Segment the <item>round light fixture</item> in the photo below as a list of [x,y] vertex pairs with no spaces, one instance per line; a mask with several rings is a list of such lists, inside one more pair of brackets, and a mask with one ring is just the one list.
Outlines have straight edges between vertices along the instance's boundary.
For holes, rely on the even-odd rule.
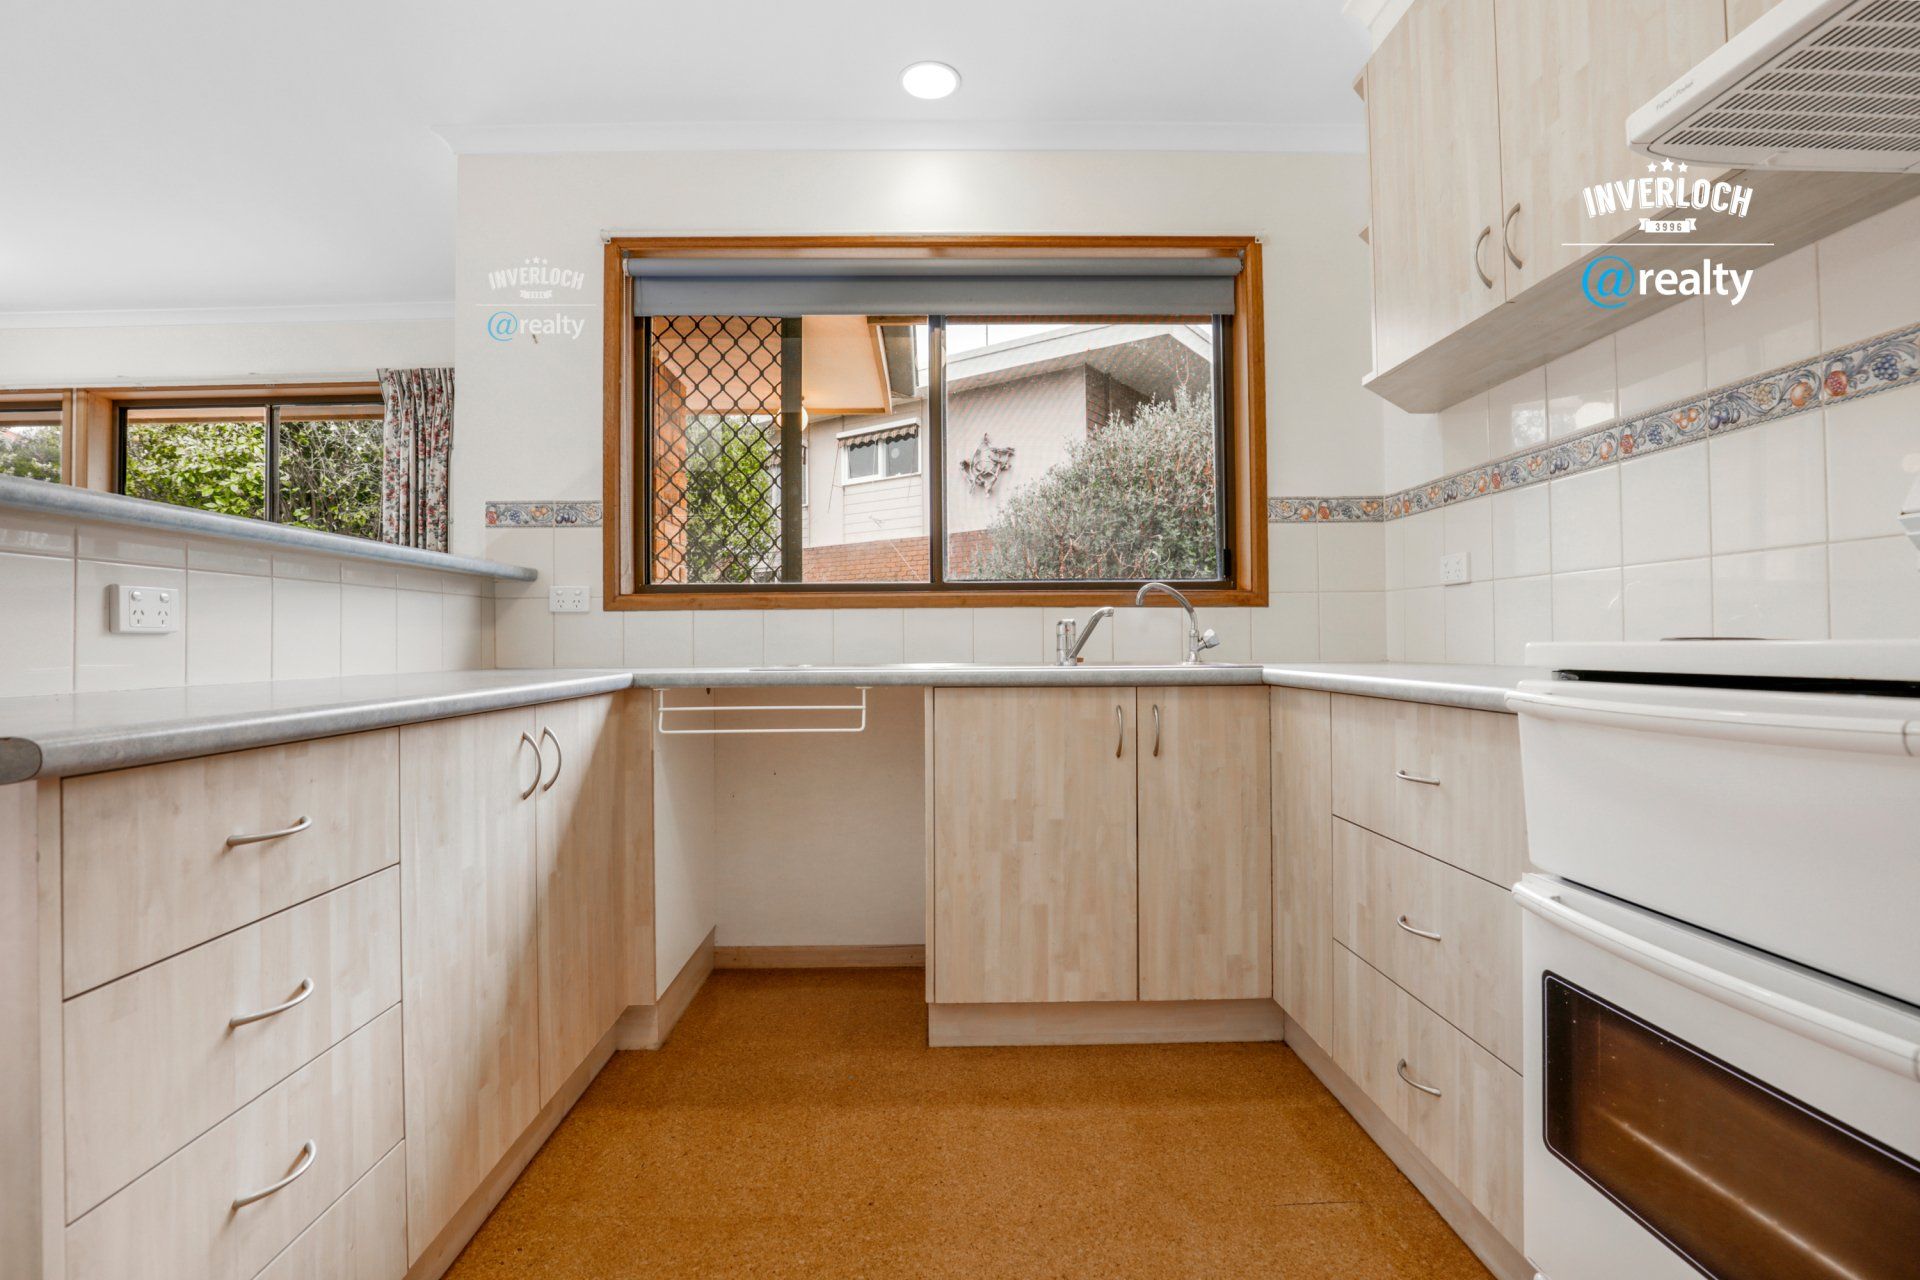
[[903,88],[914,97],[931,100],[947,97],[957,89],[960,83],[959,73],[950,65],[935,61],[922,61],[910,65],[903,70],[900,77]]

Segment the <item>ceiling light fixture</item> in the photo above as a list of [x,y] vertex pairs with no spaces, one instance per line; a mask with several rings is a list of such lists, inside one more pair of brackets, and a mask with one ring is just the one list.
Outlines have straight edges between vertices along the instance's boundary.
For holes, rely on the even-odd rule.
[[922,61],[910,65],[903,70],[900,77],[903,88],[914,97],[931,100],[947,97],[957,89],[960,83],[959,73],[950,65],[935,61]]

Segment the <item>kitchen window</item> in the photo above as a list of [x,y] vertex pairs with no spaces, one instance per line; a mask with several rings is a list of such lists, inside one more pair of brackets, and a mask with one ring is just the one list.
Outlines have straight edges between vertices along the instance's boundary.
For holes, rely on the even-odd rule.
[[1258,245],[1249,241],[908,238],[880,241],[613,240],[608,247],[608,602],[614,608],[1116,603],[1147,579],[1175,581],[1204,604],[1265,602],[1264,458],[1260,411]]
[[62,479],[65,408],[59,400],[35,401],[0,397],[0,474],[58,482]]

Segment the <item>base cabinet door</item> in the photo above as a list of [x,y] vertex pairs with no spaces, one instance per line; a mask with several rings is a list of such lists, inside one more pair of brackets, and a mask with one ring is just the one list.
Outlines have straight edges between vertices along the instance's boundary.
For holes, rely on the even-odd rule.
[[1333,972],[1332,906],[1331,695],[1323,691],[1277,688],[1271,691],[1273,893],[1274,901],[1274,984],[1276,1001],[1318,1046],[1332,1046]]
[[1272,996],[1270,790],[1268,699],[1265,687],[1187,687],[1140,688],[1137,694],[1141,744],[1138,759],[1140,999],[1151,1001],[1266,998]]
[[409,1261],[416,1260],[536,1116],[541,1106],[536,839],[537,790],[542,776],[533,708],[458,718],[406,727],[401,738],[402,963],[405,1060],[405,1109]]
[[1135,692],[1129,688],[1047,689],[938,689],[933,702],[932,759],[933,929],[934,1000],[939,1003],[1133,1000],[1138,997]]

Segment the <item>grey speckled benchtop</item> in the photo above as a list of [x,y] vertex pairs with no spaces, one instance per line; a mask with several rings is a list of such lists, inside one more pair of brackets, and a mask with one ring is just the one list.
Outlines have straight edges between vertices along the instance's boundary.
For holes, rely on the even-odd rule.
[[154,529],[181,535],[229,539],[267,547],[385,563],[432,571],[515,581],[531,581],[538,575],[532,569],[471,557],[379,542],[366,539],[202,511],[144,499],[11,476],[0,476],[0,505],[58,517]]
[[875,666],[586,670],[497,670],[292,681],[0,699],[0,784],[106,770],[566,699],[632,688],[862,686],[979,687],[1121,686],[1187,684],[1278,685],[1498,711],[1518,681],[1548,674],[1536,668],[1364,664],[1220,664],[1196,667],[1101,665],[1075,667],[908,664]]

